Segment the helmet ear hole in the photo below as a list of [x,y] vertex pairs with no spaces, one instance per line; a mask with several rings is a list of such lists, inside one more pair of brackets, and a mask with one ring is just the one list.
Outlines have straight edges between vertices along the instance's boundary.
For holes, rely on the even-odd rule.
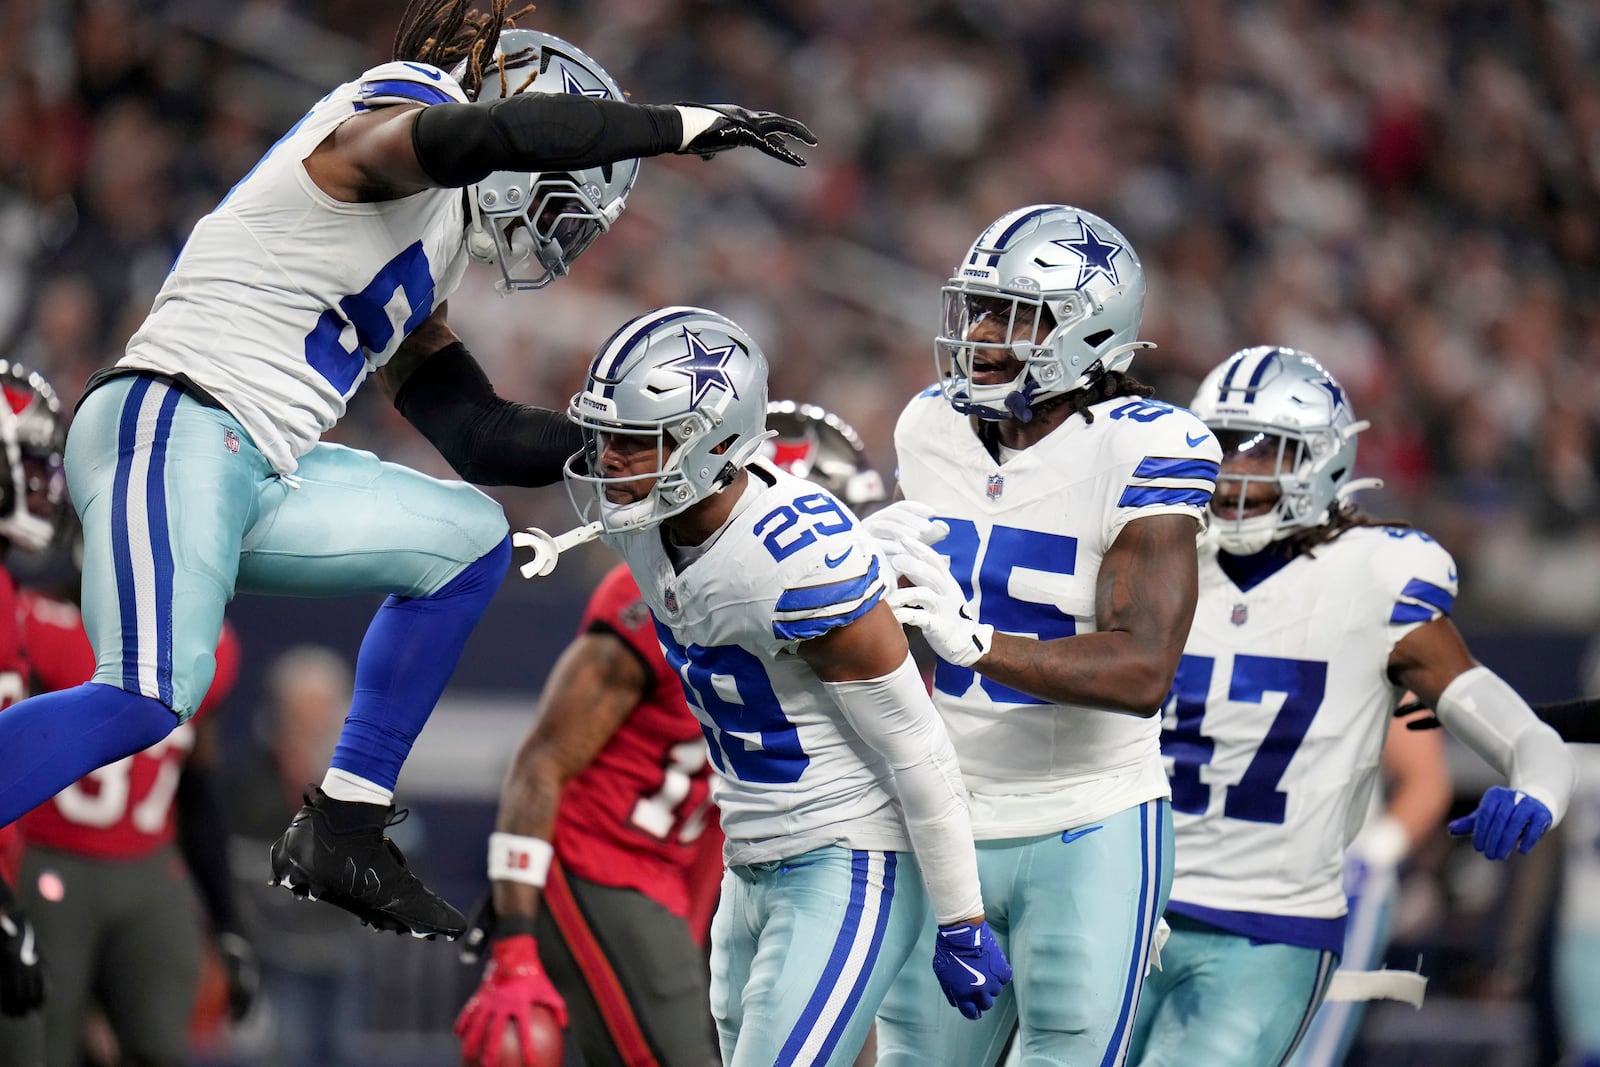
[[1114,335],[1114,331],[1107,329],[1089,335],[1083,338],[1083,342],[1092,349],[1098,349],[1103,343]]

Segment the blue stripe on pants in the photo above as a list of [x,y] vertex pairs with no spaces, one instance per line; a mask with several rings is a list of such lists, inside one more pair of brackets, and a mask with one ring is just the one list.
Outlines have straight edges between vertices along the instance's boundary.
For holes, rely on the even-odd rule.
[[1140,806],[1140,835],[1143,845],[1141,878],[1137,921],[1132,957],[1121,1006],[1109,1043],[1100,1062],[1100,1067],[1111,1067],[1122,1062],[1126,1048],[1148,958],[1148,949],[1155,919],[1159,891],[1157,883],[1161,870],[1161,837],[1159,824],[1152,828],[1150,811],[1158,802],[1146,802]]
[[854,1013],[859,1004],[868,979],[875,965],[884,937],[893,900],[897,856],[893,853],[884,853],[883,888],[881,892],[877,919],[867,953],[867,957],[856,978],[843,1010],[838,1014],[818,1056],[819,1061],[826,1062],[841,1038],[846,1022]]

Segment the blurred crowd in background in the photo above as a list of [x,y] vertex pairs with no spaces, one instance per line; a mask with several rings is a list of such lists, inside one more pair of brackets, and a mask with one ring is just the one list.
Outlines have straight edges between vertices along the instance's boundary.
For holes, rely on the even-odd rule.
[[[1028,202],[1064,201],[1100,212],[1133,239],[1151,279],[1145,334],[1161,346],[1134,365],[1169,400],[1186,403],[1203,371],[1247,343],[1284,343],[1314,352],[1345,382],[1372,428],[1362,439],[1361,472],[1386,479],[1368,510],[1413,521],[1439,536],[1464,566],[1463,616],[1584,629],[1600,621],[1600,582],[1572,580],[1600,565],[1600,9],[1586,0],[1290,0],[1250,3],[1209,0],[756,0],[548,0],[524,21],[580,43],[640,102],[732,99],[802,117],[822,138],[805,172],[750,161],[712,168],[690,158],[649,161],[622,223],[549,292],[503,299],[477,269],[450,316],[506,396],[562,407],[599,343],[628,316],[663,303],[707,303],[752,329],[774,359],[773,394],[824,403],[858,425],[880,464],[890,465],[892,421],[906,397],[931,381],[939,286],[984,224]],[[71,402],[92,370],[118,357],[190,228],[318,95],[389,54],[399,0],[7,0],[0,30],[0,350],[43,370]],[[336,438],[442,474],[442,463],[379,396],[361,397]],[[559,493],[507,495],[514,520],[563,524],[571,515]]]

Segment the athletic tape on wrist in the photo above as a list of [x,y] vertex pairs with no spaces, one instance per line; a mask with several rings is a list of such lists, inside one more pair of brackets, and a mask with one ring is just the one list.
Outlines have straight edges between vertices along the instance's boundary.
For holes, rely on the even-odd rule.
[[490,834],[488,857],[488,876],[491,881],[506,880],[543,888],[554,853],[551,844],[543,839],[500,832]]

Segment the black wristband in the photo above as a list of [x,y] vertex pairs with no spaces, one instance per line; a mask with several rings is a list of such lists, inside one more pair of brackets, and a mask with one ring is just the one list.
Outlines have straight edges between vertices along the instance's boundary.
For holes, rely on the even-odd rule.
[[413,123],[412,144],[419,166],[441,187],[469,186],[495,171],[570,171],[676,151],[682,140],[682,119],[677,107],[633,104],[560,93],[523,93],[485,105],[452,103],[429,106],[420,111]]
[[494,929],[490,940],[497,941],[511,937],[524,935],[532,937],[536,934],[536,918],[532,916],[518,915],[497,915]]

